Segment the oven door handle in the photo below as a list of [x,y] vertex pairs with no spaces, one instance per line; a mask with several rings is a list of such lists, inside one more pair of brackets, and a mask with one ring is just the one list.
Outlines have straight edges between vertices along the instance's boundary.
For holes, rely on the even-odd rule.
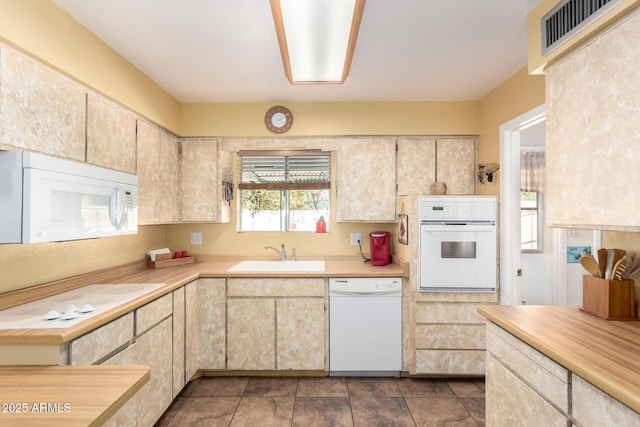
[[427,231],[442,232],[494,232],[496,228],[495,224],[422,224],[421,226],[423,230]]

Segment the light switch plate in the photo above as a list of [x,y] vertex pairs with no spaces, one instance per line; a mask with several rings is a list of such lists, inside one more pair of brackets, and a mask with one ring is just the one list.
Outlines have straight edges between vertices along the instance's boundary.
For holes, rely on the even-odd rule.
[[202,245],[202,233],[200,232],[191,232],[190,239],[190,243],[193,245]]
[[362,240],[361,233],[351,233],[350,236],[350,244],[354,246],[358,246],[358,242],[359,240],[362,244]]

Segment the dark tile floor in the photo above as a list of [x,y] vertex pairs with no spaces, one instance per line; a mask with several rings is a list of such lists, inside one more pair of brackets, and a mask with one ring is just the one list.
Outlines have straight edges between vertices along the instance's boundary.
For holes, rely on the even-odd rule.
[[163,426],[367,426],[484,426],[484,410],[485,404],[484,381],[480,379],[448,379],[329,377],[318,378],[272,377],[203,377],[190,383],[177,398],[155,426]]

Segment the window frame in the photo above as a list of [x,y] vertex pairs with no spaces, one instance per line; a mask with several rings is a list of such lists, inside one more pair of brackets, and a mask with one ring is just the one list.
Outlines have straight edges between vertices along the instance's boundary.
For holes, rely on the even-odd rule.
[[[542,205],[543,203],[543,193],[538,191],[526,191],[520,190],[520,217],[522,222],[522,211],[536,211],[537,237],[537,245],[536,249],[522,249],[522,231],[521,234],[521,253],[537,254],[544,253],[544,222]],[[536,193],[536,204],[535,208],[530,208],[522,207],[522,193]]]
[[[291,191],[326,190],[327,194],[328,207],[325,214],[328,218],[331,208],[331,170],[332,159],[331,152],[317,149],[304,149],[302,150],[243,150],[238,152],[239,166],[239,198],[238,231],[245,232],[312,232],[312,230],[299,231],[291,229]],[[279,210],[279,230],[249,230],[243,228],[243,191],[256,191],[254,190],[275,191],[281,191],[282,205]],[[243,181],[245,172],[255,172],[251,167],[243,168],[243,157],[253,158],[266,157],[271,157],[283,165],[281,169],[276,167],[271,171],[275,175],[268,177],[269,170],[265,167],[266,182],[251,182]],[[321,178],[324,173],[326,180],[321,179],[317,181],[301,182],[295,180],[299,178],[294,172],[300,170],[300,160],[305,157],[325,157],[317,162],[320,167],[312,165],[311,171],[316,170]],[[277,176],[282,172],[282,177]],[[254,162],[259,163],[255,158]],[[277,158],[282,158],[281,162]]]

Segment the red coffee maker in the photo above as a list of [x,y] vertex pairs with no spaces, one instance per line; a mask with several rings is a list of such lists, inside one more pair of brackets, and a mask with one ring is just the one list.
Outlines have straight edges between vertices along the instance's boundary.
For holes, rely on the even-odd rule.
[[390,263],[390,233],[382,231],[370,232],[370,242],[371,264],[374,266],[384,266]]

